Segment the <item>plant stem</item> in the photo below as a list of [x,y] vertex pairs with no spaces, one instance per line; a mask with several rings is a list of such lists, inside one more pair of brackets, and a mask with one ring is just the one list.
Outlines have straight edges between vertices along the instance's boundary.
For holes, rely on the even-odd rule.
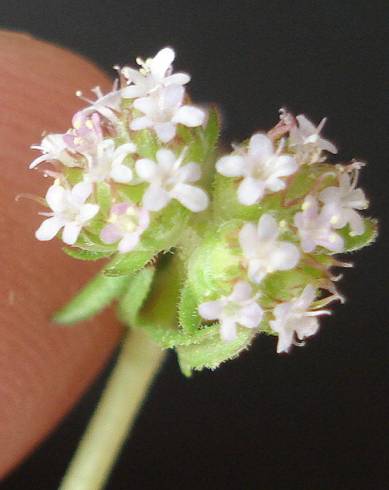
[[58,490],[97,490],[102,489],[107,480],[121,448],[127,436],[133,425],[138,412],[147,394],[148,389],[164,357],[164,353],[142,330],[131,330],[125,338],[116,364],[112,372],[99,402]]

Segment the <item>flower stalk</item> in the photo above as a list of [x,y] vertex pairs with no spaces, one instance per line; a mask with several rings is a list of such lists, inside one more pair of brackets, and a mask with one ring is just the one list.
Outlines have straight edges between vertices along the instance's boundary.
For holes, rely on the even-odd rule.
[[61,490],[98,490],[104,487],[120,451],[132,427],[150,386],[164,359],[164,352],[142,330],[133,330],[128,333],[124,340],[116,363],[99,402],[59,488]]

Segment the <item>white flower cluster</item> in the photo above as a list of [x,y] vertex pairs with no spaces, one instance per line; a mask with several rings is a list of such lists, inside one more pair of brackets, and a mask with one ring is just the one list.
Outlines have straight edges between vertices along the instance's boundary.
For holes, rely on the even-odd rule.
[[[183,125],[192,128],[203,125],[206,119],[205,111],[186,103],[184,86],[191,78],[183,73],[172,74],[172,66],[175,56],[172,48],[163,48],[156,56],[145,61],[137,60],[140,65],[139,70],[128,67],[121,68],[121,75],[127,82],[119,89],[116,82],[112,91],[104,96],[98,86],[94,90],[97,99],[93,101],[88,100],[89,106],[73,115],[72,128],[65,134],[50,134],[44,137],[40,145],[32,147],[43,153],[30,164],[31,169],[45,162],[53,164],[55,170],[45,170],[45,174],[55,178],[55,183],[47,190],[46,201],[52,212],[40,214],[48,216],[36,232],[38,240],[51,240],[63,226],[63,241],[71,246],[76,243],[82,228],[87,226],[100,210],[94,198],[94,185],[100,182],[131,185],[146,184],[147,188],[143,195],[141,208],[130,202],[114,202],[107,226],[102,230],[100,239],[107,244],[118,243],[118,252],[129,252],[136,246],[142,233],[150,224],[150,212],[160,211],[174,198],[192,212],[200,212],[207,208],[209,200],[205,191],[193,184],[200,180],[202,172],[199,163],[185,161],[186,149],[177,152],[174,143],[177,125]],[[134,133],[147,128],[155,133],[159,141],[159,147],[154,160],[140,157],[133,139]],[[67,168],[79,168],[82,172],[82,180],[72,187],[64,175]]]
[[[262,214],[257,224],[246,222],[239,231],[239,243],[247,278],[236,283],[231,294],[199,305],[199,313],[206,320],[218,320],[221,325],[221,335],[224,340],[236,339],[238,325],[248,328],[258,328],[266,312],[261,305],[261,283],[266,276],[276,271],[285,271],[295,269],[304,255],[319,250],[337,253],[344,251],[344,239],[335,231],[349,225],[351,235],[361,235],[364,231],[364,221],[357,211],[367,208],[367,201],[362,190],[356,188],[359,165],[352,165],[338,174],[338,185],[326,187],[315,194],[308,194],[301,203],[300,211],[296,212],[291,223],[279,222],[269,213]],[[304,165],[311,165],[313,155],[317,162],[322,161],[322,151],[337,152],[336,147],[319,135],[325,119],[316,127],[302,114],[295,119],[289,114],[282,112],[281,117],[281,135],[288,133],[288,138],[281,138],[276,149],[270,136],[263,134],[254,134],[246,146],[235,146],[233,154],[221,157],[216,164],[216,172],[237,182],[237,202],[243,206],[260,205],[266,195],[285,190],[291,177]],[[318,328],[317,316],[330,313],[317,307],[323,302],[315,302],[317,288],[309,283],[295,299],[278,304],[270,313],[269,322],[271,329],[278,334],[278,352],[288,351],[294,342],[314,334]],[[284,231],[288,231],[298,238],[299,243],[278,239]],[[336,292],[324,302],[341,298]],[[256,286],[258,290],[254,295],[252,286]]]

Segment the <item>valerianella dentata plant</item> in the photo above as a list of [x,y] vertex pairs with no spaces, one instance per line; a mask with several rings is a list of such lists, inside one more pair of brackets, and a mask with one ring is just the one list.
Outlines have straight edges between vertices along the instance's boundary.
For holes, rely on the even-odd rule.
[[344,164],[329,163],[328,156],[337,152],[335,146],[320,135],[325,119],[316,127],[303,115],[295,116],[281,109],[279,123],[268,132],[257,132],[225,154],[218,148],[219,120],[216,109],[194,106],[185,89],[190,78],[186,73],[173,73],[174,50],[165,48],[148,60],[137,60],[141,68],[123,67],[111,92],[105,95],[95,88],[96,99],[74,115],[71,128],[63,134],[48,134],[35,148],[43,153],[31,163],[30,168],[45,166],[44,173],[54,179],[46,193],[47,211],[41,213],[45,218],[35,235],[40,240],[50,240],[57,235],[65,244],[64,251],[74,258],[84,260],[110,259],[100,274],[55,316],[58,323],[71,323],[92,316],[116,299],[120,319],[129,326],[144,330],[163,348],[175,348],[183,374],[190,375],[193,370],[215,367],[249,347],[256,335],[262,333],[277,336],[277,352],[286,352],[318,331],[320,315],[329,315],[328,304],[344,300],[337,287],[338,276],[332,269],[351,266],[336,256],[368,245],[376,235],[376,222],[361,215],[369,204],[358,184],[358,175],[363,164],[356,161]]

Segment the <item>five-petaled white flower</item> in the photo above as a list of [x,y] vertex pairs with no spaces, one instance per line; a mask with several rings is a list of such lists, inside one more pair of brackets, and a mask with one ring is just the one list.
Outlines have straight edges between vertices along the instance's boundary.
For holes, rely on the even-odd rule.
[[173,85],[184,85],[190,81],[190,76],[184,73],[180,73],[172,74],[172,64],[175,58],[175,53],[173,49],[169,48],[164,48],[158,52],[154,58],[150,58],[144,61],[138,57],[137,62],[142,68],[138,70],[128,67],[123,67],[121,71],[122,74],[127,80],[130,85],[122,89],[122,96],[125,98],[134,98],[146,96],[155,90],[165,86]]
[[317,316],[331,313],[327,310],[320,310],[308,311],[316,295],[316,289],[311,285],[307,285],[299,297],[289,302],[282,303],[275,307],[273,312],[275,319],[269,322],[271,327],[274,332],[278,333],[278,337],[277,352],[279,353],[288,351],[295,340],[295,334],[301,342],[305,338],[315,334],[319,327]]
[[99,205],[85,202],[92,193],[92,185],[84,182],[76,184],[72,189],[67,189],[56,183],[49,188],[46,195],[46,202],[53,212],[44,212],[39,214],[49,217],[40,226],[35,234],[37,239],[43,241],[52,240],[62,227],[63,228],[62,239],[67,245],[72,245],[76,242],[81,230],[99,211]]
[[317,127],[302,114],[297,116],[296,117],[297,123],[291,127],[289,135],[290,136],[289,141],[291,146],[296,148],[297,152],[297,157],[300,162],[313,163],[319,159],[322,149],[331,153],[336,154],[338,150],[331,142],[321,137],[320,133],[327,119],[323,118]]
[[278,236],[280,231],[276,220],[269,214],[263,214],[259,220],[257,226],[252,223],[246,223],[239,232],[239,240],[248,268],[248,275],[251,280],[256,283],[260,283],[267,274],[276,271],[293,269],[298,263],[300,256],[299,249],[292,243],[278,240]]
[[363,219],[356,210],[362,210],[367,208],[368,202],[362,189],[356,187],[357,181],[356,177],[352,180],[349,174],[344,173],[339,176],[339,187],[332,186],[326,188],[319,193],[319,198],[324,204],[325,213],[330,214],[330,222],[334,229],[338,229],[343,228],[346,224],[350,224],[351,234],[356,235],[360,235],[364,233],[365,228]]
[[319,213],[319,207],[317,199],[313,195],[308,195],[305,199],[302,208],[302,212],[297,213],[294,218],[294,222],[298,230],[303,251],[309,253],[314,251],[317,245],[338,253],[342,252],[344,248],[344,241],[342,237],[333,231],[331,224],[332,209],[324,207]]
[[142,180],[150,184],[143,196],[143,206],[150,211],[159,211],[167,205],[171,199],[176,199],[185,207],[194,212],[200,212],[207,208],[209,199],[207,195],[202,189],[189,184],[199,180],[201,176],[201,168],[197,163],[191,162],[182,165],[185,155],[185,149],[178,158],[171,150],[165,149],[160,149],[156,154],[156,162],[149,159],[141,159],[136,162],[136,172]]
[[205,112],[199,108],[189,105],[182,105],[185,91],[183,87],[178,85],[170,85],[154,92],[148,96],[136,99],[133,104],[134,108],[143,113],[144,115],[133,119],[130,124],[130,128],[135,131],[150,128],[154,129],[158,137],[162,142],[166,143],[170,141],[175,137],[176,131],[176,125],[179,123],[189,127],[196,127],[202,125],[205,119]]
[[115,142],[111,139],[106,139],[98,143],[95,154],[87,154],[85,155],[88,161],[88,168],[87,172],[84,176],[84,180],[88,182],[96,182],[111,179],[115,182],[120,183],[128,183],[132,181],[133,177],[133,170],[123,163],[126,157],[136,151],[136,145],[130,142],[125,143],[115,148]]
[[47,161],[59,161],[64,165],[70,167],[77,166],[79,165],[75,160],[73,156],[67,152],[68,148],[66,143],[64,140],[64,134],[49,134],[43,138],[40,145],[34,145],[30,148],[40,150],[43,154],[32,161],[29,167],[30,169],[34,168],[41,163]]
[[217,171],[221,174],[228,177],[244,177],[238,188],[238,198],[239,202],[245,205],[251,205],[262,199],[266,191],[271,192],[276,192],[286,188],[286,183],[280,178],[288,176],[296,172],[298,166],[294,158],[288,155],[283,155],[278,152],[274,152],[273,144],[270,138],[263,134],[256,134],[251,137],[247,152],[239,148],[236,154],[225,156],[218,160],[216,167]]
[[237,325],[252,329],[258,327],[263,317],[263,311],[256,301],[257,297],[252,295],[252,288],[246,281],[240,281],[234,285],[232,293],[228,296],[223,296],[216,300],[200,304],[198,310],[200,315],[206,320],[219,320],[220,324],[220,334],[222,339],[226,341],[231,341],[235,339],[237,335]]
[[139,242],[141,236],[145,229],[149,226],[150,220],[149,212],[145,208],[140,208],[133,204],[126,202],[116,204],[112,207],[108,223],[102,230],[100,236],[103,242],[111,244],[119,241],[118,246],[119,252],[124,253],[129,252],[135,248]]

